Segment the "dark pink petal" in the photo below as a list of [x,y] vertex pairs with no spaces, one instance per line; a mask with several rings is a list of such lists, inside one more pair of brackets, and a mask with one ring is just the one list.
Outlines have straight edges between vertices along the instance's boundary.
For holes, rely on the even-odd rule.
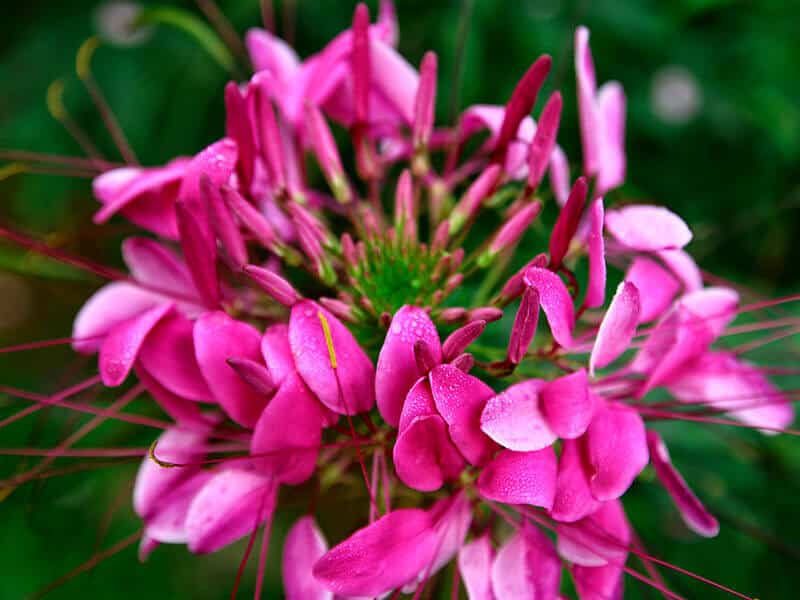
[[648,454],[644,423],[636,410],[617,403],[608,403],[607,405],[597,407],[594,417],[586,432],[587,449],[589,460],[594,472],[590,480],[590,486],[593,496],[597,499],[603,501],[619,498],[628,488],[635,478],[648,463]]
[[595,368],[601,368],[608,365],[629,348],[640,318],[641,305],[639,292],[636,286],[628,281],[624,281],[620,284],[600,325],[589,361],[590,374],[594,374]]
[[594,66],[589,41],[589,30],[583,26],[576,28],[575,37],[575,65],[581,137],[583,153],[583,173],[590,177],[598,172],[600,161],[599,151],[600,135],[597,111],[595,104],[596,82]]
[[535,288],[526,286],[509,336],[508,359],[512,364],[519,364],[524,358],[535,335],[538,323],[539,305],[539,294]]
[[585,432],[594,414],[594,401],[589,391],[587,375],[583,368],[573,373],[547,382],[540,391],[542,409],[549,426],[557,437],[565,439],[575,439]]
[[297,374],[292,374],[283,381],[278,391],[264,409],[254,429],[251,442],[251,450],[259,469],[274,476],[277,482],[292,485],[300,484],[311,476],[315,468],[320,443],[324,417],[322,407]]
[[660,481],[672,498],[684,521],[691,530],[704,537],[715,537],[719,531],[719,524],[716,518],[710,514],[690,488],[683,477],[671,463],[669,452],[661,437],[657,432],[650,430],[647,434],[648,446],[653,466]]
[[560,266],[574,236],[580,222],[584,209],[588,188],[586,177],[580,177],[575,182],[566,204],[561,211],[551,233],[549,246],[550,258],[550,267],[555,270]]
[[166,303],[154,307],[134,318],[115,327],[106,338],[100,350],[99,361],[99,369],[104,385],[111,387],[118,386],[124,381],[134,364],[145,340],[150,332],[163,317],[173,308],[172,304]]
[[313,577],[312,572],[313,565],[328,551],[327,542],[311,515],[299,518],[288,532],[284,545],[282,561],[282,571],[284,591],[287,600],[333,600],[334,594]]
[[294,360],[292,356],[289,340],[289,326],[283,323],[279,323],[268,326],[264,333],[261,342],[261,350],[263,359],[273,381],[279,385],[289,375],[295,372]]
[[494,558],[494,552],[488,533],[470,542],[462,547],[458,555],[458,566],[467,594],[468,600],[496,600],[491,586],[491,571]]
[[554,92],[546,103],[542,111],[537,128],[530,146],[528,162],[528,187],[534,191],[542,180],[551,158],[557,135],[563,102],[560,92]]
[[540,304],[546,315],[553,337],[557,343],[564,347],[572,346],[572,333],[575,322],[575,315],[572,299],[563,281],[554,272],[538,267],[531,267],[525,273],[525,282],[536,289],[539,294]]
[[210,306],[215,306],[219,305],[220,295],[219,282],[216,269],[216,244],[210,233],[209,219],[206,211],[192,211],[184,202],[178,202],[175,207],[183,252],[196,288],[206,304]]
[[196,359],[205,380],[214,397],[233,420],[249,429],[255,425],[266,402],[266,397],[258,393],[242,380],[226,361],[231,357],[242,357],[257,361],[260,357],[260,333],[250,325],[233,319],[220,311],[205,314],[196,321],[193,334]]
[[[338,414],[355,414],[370,410],[375,404],[374,371],[371,361],[345,325],[324,308],[309,300],[302,300],[292,307],[289,326],[289,339],[296,367],[306,384],[316,395],[323,404]],[[331,349],[326,340],[325,324],[329,329]]]
[[499,550],[492,566],[491,582],[495,600],[517,600],[528,598],[539,600],[558,600],[561,575],[561,565],[552,543],[541,531],[529,523],[525,523]]
[[167,292],[172,292],[181,296],[196,296],[197,293],[186,265],[176,256],[174,252],[163,245],[149,238],[136,237],[125,238],[122,244],[122,250],[123,258],[134,279],[156,290]]
[[557,435],[551,430],[540,405],[540,393],[545,384],[542,380],[533,379],[512,385],[488,400],[481,416],[481,430],[503,447],[520,452],[538,450],[549,446],[557,439]]
[[598,139],[598,149],[600,165],[596,183],[596,194],[601,195],[612,189],[617,187],[624,182],[626,169],[626,159],[624,147],[625,116],[626,100],[622,86],[616,82],[610,82],[603,85],[598,91],[596,105],[598,124],[601,134]]
[[606,566],[596,567],[572,566],[571,571],[580,600],[622,600],[624,589],[624,572],[621,566],[610,564]]
[[586,294],[584,303],[587,308],[595,308],[604,304],[607,273],[605,257],[605,242],[603,236],[604,210],[602,196],[592,201],[589,211],[589,224],[588,249],[589,271]]
[[622,505],[619,499],[602,503],[594,513],[578,522],[560,524],[557,529],[558,537],[558,552],[564,558],[578,565],[590,567],[604,566],[610,563],[622,565],[626,558],[631,537],[631,530],[624,513]]
[[213,232],[218,239],[227,256],[228,264],[235,270],[241,269],[248,261],[248,254],[243,236],[232,212],[224,201],[219,188],[212,186],[207,178],[201,178],[201,185],[207,204]]
[[210,401],[214,398],[205,381],[195,357],[194,344],[193,322],[178,313],[174,312],[161,319],[149,334],[139,354],[139,361],[149,375],[170,392],[184,398],[199,401]]
[[555,453],[551,446],[540,450],[528,452],[517,452],[510,450],[502,450],[484,467],[478,480],[477,487],[482,496],[489,499],[510,504],[529,504],[543,507],[548,510],[552,508],[556,489],[557,466]]
[[643,256],[635,257],[624,279],[634,284],[639,292],[641,307],[639,322],[647,322],[661,316],[668,308],[681,287],[679,282],[666,270],[652,260]]
[[678,249],[672,250],[660,250],[656,254],[683,284],[684,288],[688,291],[695,291],[701,289],[703,285],[702,280],[702,275],[699,268],[692,257],[685,251]]
[[353,82],[354,109],[355,123],[366,123],[369,118],[369,96],[371,77],[369,27],[369,11],[365,4],[359,3],[356,7],[353,18],[352,27],[351,75]]
[[375,394],[379,411],[382,417],[392,426],[398,426],[405,397],[411,387],[421,375],[414,357],[414,344],[420,340],[426,341],[433,354],[433,359],[437,365],[442,360],[441,345],[436,328],[429,316],[424,310],[411,306],[404,306],[397,311],[393,317],[378,358],[375,376]]
[[440,488],[446,480],[452,480],[458,477],[465,466],[464,459],[450,440],[446,422],[437,415],[414,417],[400,433],[393,448],[393,459],[399,479],[411,488],[421,491],[434,491]]
[[212,144],[196,155],[186,167],[186,173],[179,192],[179,199],[189,203],[193,210],[201,205],[202,191],[200,187],[200,180],[203,176],[207,177],[213,186],[219,187],[228,183],[235,167],[238,154],[237,145],[231,140],[226,138]]
[[402,431],[406,429],[415,418],[422,417],[426,417],[438,414],[427,377],[423,377],[416,382],[409,391],[403,403],[403,409],[399,421],[399,430]]
[[226,136],[235,142],[238,150],[238,159],[236,163],[237,174],[243,189],[249,189],[252,182],[255,166],[256,150],[252,127],[249,119],[247,103],[236,82],[229,81],[224,90],[224,95],[226,115]]
[[233,542],[250,533],[270,518],[275,508],[277,487],[272,479],[246,470],[232,468],[217,472],[203,487],[191,502],[186,520],[187,545],[191,552],[201,554],[213,552]]
[[109,332],[142,313],[156,306],[164,303],[163,297],[126,282],[117,281],[103,286],[89,298],[78,313],[73,324],[72,336],[76,341],[72,343],[75,350],[82,353],[90,353],[99,350]]
[[496,447],[492,440],[481,431],[480,424],[481,413],[488,399],[494,395],[494,391],[479,379],[465,373],[451,365],[439,365],[430,372],[430,385],[436,407],[448,426],[451,439],[465,458],[473,465],[481,465],[487,461]]
[[429,513],[419,509],[401,509],[390,512],[368,526],[358,531],[325,554],[313,567],[313,575],[329,589],[342,596],[379,596],[415,581],[419,574],[432,562],[436,555],[438,539]]
[[[794,419],[794,410],[791,402],[784,393],[771,383],[760,369],[755,366],[740,360],[732,354],[721,352],[707,352],[699,358],[686,364],[667,385],[671,393],[680,400],[689,404],[701,404],[726,412],[732,417],[751,426],[781,429],[790,426]],[[764,429],[762,433],[775,434],[774,430]]]
[[555,497],[551,514],[552,518],[558,521],[567,522],[577,521],[594,512],[600,504],[592,495],[589,483],[591,469],[584,451],[585,445],[583,439],[577,440],[563,440],[559,463]]
[[151,396],[162,409],[168,415],[179,425],[184,424],[200,425],[208,423],[197,403],[177,395],[163,387],[158,381],[153,378],[139,362],[134,368],[137,377]]
[[607,229],[621,245],[631,250],[644,251],[657,251],[667,249],[679,249],[691,242],[692,234],[685,222],[674,213],[663,207],[648,205],[639,205],[631,204],[618,209],[608,211],[605,217],[605,224]]

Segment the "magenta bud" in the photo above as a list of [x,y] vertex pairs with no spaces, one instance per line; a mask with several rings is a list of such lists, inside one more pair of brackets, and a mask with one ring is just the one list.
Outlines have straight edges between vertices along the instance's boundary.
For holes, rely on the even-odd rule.
[[277,237],[272,226],[263,214],[262,214],[243,197],[236,191],[227,186],[223,186],[221,189],[225,202],[233,213],[237,215],[242,225],[250,231],[262,246],[269,249],[275,249],[277,242]]
[[444,290],[445,294],[448,295],[458,287],[463,281],[464,277],[463,273],[455,273],[448,278],[445,283]]
[[465,353],[458,356],[450,362],[450,364],[465,373],[467,373],[471,370],[475,363],[475,360],[472,354],[468,353]]
[[427,148],[434,125],[437,69],[437,55],[429,50],[423,57],[420,68],[420,78],[415,100],[415,105],[412,140],[415,150],[421,148]]
[[522,294],[526,288],[524,277],[526,271],[532,266],[543,267],[547,266],[547,256],[542,253],[535,257],[509,278],[500,293],[500,299],[506,302],[514,299]]
[[528,188],[531,192],[536,189],[540,183],[548,166],[555,144],[558,131],[563,102],[560,92],[556,91],[550,97],[542,110],[535,134],[530,147],[529,158]]
[[447,324],[454,324],[463,321],[467,314],[467,310],[462,307],[450,307],[442,310],[439,314],[439,320]]
[[435,231],[431,247],[431,252],[439,252],[445,249],[450,239],[450,226],[449,221],[442,221]]
[[438,364],[432,348],[424,339],[419,339],[414,343],[413,352],[417,367],[421,375],[425,375],[433,369]]
[[265,395],[271,395],[275,391],[277,387],[271,377],[267,368],[262,364],[248,358],[230,357],[226,361],[230,367],[234,370],[241,379],[259,393]]
[[349,233],[343,233],[340,239],[343,257],[350,267],[358,265],[358,256],[356,248],[352,238]]
[[524,206],[502,225],[489,246],[489,253],[495,255],[506,249],[515,245],[539,214],[541,210],[542,206],[539,200]]
[[346,303],[342,300],[324,297],[320,297],[318,302],[336,316],[341,319],[352,323],[357,321],[354,315],[353,316],[352,306]]
[[487,167],[468,189],[451,213],[449,220],[453,234],[457,233],[476,216],[483,201],[493,193],[500,181],[502,173],[502,168],[495,164]]
[[518,128],[523,119],[531,113],[540,89],[549,72],[552,61],[551,56],[543,55],[536,60],[517,84],[506,106],[504,117],[492,156],[493,162],[503,165],[509,143],[513,140],[517,133]]
[[526,287],[511,330],[508,349],[508,360],[515,365],[520,363],[526,354],[536,332],[539,310],[539,293],[535,288]]
[[256,88],[256,103],[257,121],[260,125],[260,136],[261,148],[265,158],[265,163],[270,182],[274,188],[280,190],[286,188],[286,171],[282,138],[272,104],[266,92],[262,89],[262,85],[269,85],[268,80],[257,81],[259,83]]
[[552,231],[549,245],[550,255],[550,265],[551,269],[557,269],[560,265],[569,248],[570,243],[578,227],[584,208],[588,188],[586,178],[582,176],[577,179],[573,187],[566,204],[562,209]]
[[496,321],[502,318],[503,312],[501,309],[493,307],[481,307],[470,310],[468,314],[468,320],[483,320],[488,323]]
[[406,168],[400,175],[398,179],[395,196],[394,218],[396,228],[402,231],[405,240],[412,241],[417,239],[417,225],[416,214],[411,173]]
[[352,23],[352,40],[351,69],[353,80],[353,88],[355,119],[355,123],[366,123],[369,115],[370,64],[369,33],[369,12],[367,6],[363,3],[359,3],[355,10]]
[[448,362],[456,357],[460,354],[476,339],[481,335],[486,326],[486,321],[482,320],[474,320],[461,327],[450,334],[443,344],[442,349],[443,361]]
[[246,265],[243,269],[245,273],[249,276],[268,294],[278,302],[289,308],[299,301],[302,297],[287,280],[270,270],[252,265]]
[[206,174],[202,174],[200,178],[200,189],[206,201],[212,227],[216,236],[219,240],[234,268],[239,269],[247,263],[248,258],[246,246],[239,229],[229,209],[225,204],[218,188],[213,185]]
[[327,181],[337,200],[345,205],[352,200],[352,192],[341,163],[339,152],[327,122],[319,109],[311,103],[307,103],[305,107],[306,129],[315,154]]

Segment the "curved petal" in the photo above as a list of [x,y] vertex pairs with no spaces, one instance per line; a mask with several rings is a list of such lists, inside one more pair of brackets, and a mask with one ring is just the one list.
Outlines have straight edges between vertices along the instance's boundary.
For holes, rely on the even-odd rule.
[[447,426],[443,419],[437,415],[415,417],[400,433],[393,448],[393,458],[397,474],[401,481],[412,488],[421,491],[434,491],[440,488],[446,480],[456,479],[465,465],[464,459],[449,439]]
[[546,383],[541,392],[541,404],[549,426],[558,437],[565,439],[573,439],[582,435],[586,430],[594,414],[594,401],[589,389],[587,376],[584,368]]
[[585,446],[582,440],[563,440],[559,463],[555,497],[551,514],[553,519],[563,522],[573,522],[582,519],[596,510],[600,504],[592,495],[589,484],[591,469],[584,451]]
[[607,229],[621,245],[631,250],[644,251],[654,251],[682,248],[692,240],[692,233],[684,221],[674,213],[663,207],[648,205],[636,205],[632,204],[606,212],[605,224]]
[[511,504],[529,504],[543,507],[548,510],[552,508],[556,489],[557,468],[556,455],[551,446],[540,450],[529,452],[516,452],[509,450],[501,450],[483,469],[477,483],[480,494],[488,499]]
[[561,573],[561,565],[552,543],[540,530],[526,522],[500,549],[492,565],[491,582],[495,600],[518,600],[524,598],[534,598],[538,600],[556,600],[559,596]]
[[399,429],[402,433],[416,418],[438,415],[428,379],[425,377],[418,380],[409,391],[403,404],[403,409],[399,423]]
[[597,367],[601,368],[608,365],[629,348],[640,318],[641,307],[639,291],[635,285],[628,281],[623,281],[618,287],[609,307],[601,322],[589,360],[589,368],[592,375]]
[[491,582],[491,571],[494,558],[494,553],[488,533],[472,541],[462,547],[458,555],[458,567],[467,592],[468,600],[495,600]]
[[190,505],[186,520],[187,544],[191,552],[200,554],[213,552],[245,536],[270,518],[275,507],[277,488],[272,479],[241,469],[226,469],[215,474],[203,487],[195,497]]
[[265,30],[253,28],[247,31],[245,38],[245,43],[255,71],[259,72],[266,71],[274,79],[281,84],[286,85],[300,68],[300,61],[294,49],[284,41]]
[[687,291],[695,291],[701,289],[703,285],[701,272],[694,260],[687,252],[679,249],[662,250],[655,253],[682,283]]
[[282,568],[284,591],[287,600],[333,600],[334,594],[313,577],[312,570],[314,563],[326,553],[328,549],[327,543],[312,516],[306,516],[297,520],[288,532],[283,549]]
[[237,321],[220,311],[205,314],[196,321],[193,332],[194,346],[196,359],[207,385],[216,400],[233,420],[246,427],[254,427],[266,402],[266,398],[244,382],[227,362],[228,357],[242,357],[256,360],[260,360],[260,333],[250,325]]
[[424,341],[432,352],[437,365],[442,360],[441,343],[435,326],[426,312],[419,308],[406,305],[399,309],[393,317],[378,358],[375,374],[375,392],[378,409],[382,417],[392,426],[398,426],[406,394],[421,375],[414,357],[414,344],[420,340]]
[[261,341],[261,350],[264,361],[271,377],[274,383],[279,384],[289,375],[296,372],[289,342],[289,326],[283,323],[278,323],[269,326],[265,331]]
[[631,538],[631,531],[620,500],[616,500],[602,503],[596,512],[576,523],[560,524],[557,529],[558,539],[558,551],[561,556],[577,565],[592,567],[602,566],[610,564],[623,565],[628,553],[628,548]]
[[541,306],[546,316],[553,337],[557,343],[566,348],[572,345],[572,333],[575,323],[575,313],[572,299],[563,281],[554,272],[535,266],[528,269],[525,273],[524,279],[527,284],[537,289]]
[[547,422],[540,406],[540,393],[545,384],[543,380],[531,379],[511,386],[488,400],[481,416],[481,430],[503,447],[520,452],[539,450],[552,444],[558,438]]
[[639,292],[641,307],[639,318],[639,322],[647,322],[661,316],[669,307],[676,295],[680,290],[680,284],[672,274],[650,259],[643,256],[637,256],[633,261],[625,276],[625,280],[634,284]]
[[345,325],[324,308],[309,300],[302,300],[292,307],[289,326],[289,340],[296,367],[304,381],[324,405],[339,414],[355,414],[370,410],[375,404],[374,371],[371,361]]

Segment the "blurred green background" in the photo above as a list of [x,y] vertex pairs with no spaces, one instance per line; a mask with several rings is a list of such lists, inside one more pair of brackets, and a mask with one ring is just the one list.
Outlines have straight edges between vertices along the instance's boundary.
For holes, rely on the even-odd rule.
[[[800,284],[800,80],[799,3],[790,1],[683,0],[668,2],[641,0],[578,1],[552,0],[465,1],[398,0],[402,52],[416,65],[428,48],[440,54],[438,121],[450,121],[453,106],[504,102],[521,74],[538,54],[549,51],[556,61],[547,89],[560,88],[566,99],[559,139],[575,165],[579,152],[572,60],[572,33],[577,23],[589,25],[599,80],[619,79],[628,93],[628,182],[616,197],[650,200],[670,206],[689,222],[696,234],[690,249],[704,268],[768,296],[798,292]],[[792,437],[770,438],[732,429],[687,425],[666,429],[674,459],[723,524],[717,540],[700,540],[685,531],[664,492],[645,477],[626,498],[631,519],[650,552],[764,600],[797,597],[800,527],[800,445]],[[178,154],[191,154],[222,135],[224,123],[222,88],[229,76],[195,41],[175,29],[157,28],[142,45],[125,48],[106,45],[94,56],[93,71],[143,164],[159,164]],[[137,529],[129,498],[135,462],[29,484],[0,502],[0,600],[25,597]],[[97,31],[98,2],[29,0],[6,6],[0,29],[0,147],[79,155],[81,151],[45,110],[45,90],[54,79],[64,78],[67,109],[109,156],[116,154],[74,72],[74,54],[83,40]],[[229,596],[243,543],[211,557],[191,557],[183,547],[162,547],[144,564],[137,563],[132,547],[48,595],[53,598],[221,598]],[[88,180],[24,174],[0,181],[0,221],[82,255],[118,263],[118,240],[130,228],[120,220],[103,228],[91,227],[90,216],[96,208]],[[0,243],[0,346],[69,335],[72,316],[101,281]],[[45,393],[75,381],[92,367],[63,348],[0,355],[0,383]],[[287,18],[301,56],[314,52],[349,23],[354,3],[349,0],[299,1],[292,3]],[[2,447],[53,446],[77,421],[57,410],[45,410],[2,431]],[[220,6],[240,33],[261,22],[257,0],[220,0]],[[150,443],[153,433],[109,425],[87,438],[86,445]],[[791,339],[766,347],[757,358],[771,364],[797,366],[797,352]],[[689,598],[721,598],[726,595],[664,570],[673,589]],[[279,542],[289,520],[276,522],[266,598],[279,598]],[[35,462],[0,456],[0,477],[7,477]],[[658,594],[629,579],[627,598],[656,598]],[[0,395],[0,420],[26,404]],[[252,596],[253,572],[247,571],[239,597]],[[323,524],[357,519],[359,515],[323,515]],[[200,14],[194,2],[165,3]],[[279,27],[288,11],[277,5]],[[775,315],[800,312],[789,307]]]

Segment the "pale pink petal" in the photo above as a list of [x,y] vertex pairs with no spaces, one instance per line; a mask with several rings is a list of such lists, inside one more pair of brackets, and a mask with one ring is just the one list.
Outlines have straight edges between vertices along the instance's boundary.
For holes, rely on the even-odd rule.
[[720,336],[736,315],[739,299],[738,293],[733,289],[721,287],[710,287],[685,294],[679,301],[681,308],[685,309],[702,320],[710,329],[715,338]]
[[619,186],[624,182],[626,169],[626,160],[624,146],[625,114],[626,102],[625,95],[621,85],[616,82],[610,82],[603,85],[598,91],[596,102],[598,125],[601,133],[598,137],[599,170],[596,183],[596,194],[601,195],[607,191]]
[[553,337],[557,343],[566,348],[572,345],[572,333],[575,322],[575,314],[572,299],[563,281],[553,272],[543,268],[531,267],[525,273],[525,282],[538,290],[541,306],[545,313]]
[[672,250],[663,250],[656,252],[657,255],[678,278],[683,284],[687,291],[695,291],[702,288],[702,275],[699,268],[692,257],[685,251],[678,249]]
[[481,430],[503,447],[520,452],[538,450],[549,446],[557,439],[557,435],[551,430],[540,405],[540,393],[546,382],[536,379],[532,379],[512,385],[488,400],[481,416]]
[[541,531],[529,523],[525,523],[499,550],[492,566],[491,581],[495,600],[517,600],[529,598],[539,600],[557,600],[560,586],[561,572],[561,565],[552,543]]
[[570,182],[569,165],[566,155],[560,147],[556,144],[551,155],[549,167],[549,181],[554,195],[559,206],[563,207],[566,203],[569,195],[570,187]]
[[496,600],[491,586],[491,572],[494,556],[494,552],[488,533],[470,542],[462,547],[458,555],[458,566],[467,595],[468,600]]
[[622,600],[624,589],[624,572],[621,566],[609,564],[605,566],[597,567],[572,566],[571,571],[579,600]]
[[589,272],[587,287],[584,303],[587,308],[595,308],[604,304],[607,273],[605,254],[605,242],[603,236],[604,210],[602,196],[592,201],[589,210],[589,221],[588,250]]
[[312,569],[314,565],[328,550],[327,542],[312,516],[306,516],[297,520],[288,532],[284,545],[282,561],[283,589],[286,600],[333,600],[334,596],[332,592],[324,587],[312,574]]
[[191,552],[200,554],[213,552],[233,542],[250,533],[270,518],[275,507],[277,487],[272,479],[252,472],[240,469],[227,469],[218,472],[208,481],[194,498],[189,508],[186,520],[187,546]]
[[605,406],[598,407],[594,417],[586,432],[587,449],[589,460],[594,472],[590,480],[590,488],[594,497],[602,501],[610,500],[620,497],[628,488],[635,478],[648,463],[648,453],[645,435],[645,426],[639,414],[632,408],[616,403],[609,403]]
[[[324,405],[339,414],[355,414],[369,410],[375,405],[374,370],[371,361],[345,325],[324,308],[309,300],[303,300],[292,306],[289,327],[289,339],[296,367],[304,381]],[[323,322],[329,328],[331,348],[328,347]],[[335,361],[335,370],[331,362]]]
[[660,481],[672,498],[684,521],[691,530],[704,537],[715,537],[719,531],[719,524],[716,518],[710,514],[690,488],[683,477],[672,464],[668,450],[661,437],[656,431],[647,431],[648,446],[653,466]]
[[446,480],[452,480],[458,477],[465,466],[464,459],[450,440],[447,425],[442,418],[436,415],[414,417],[399,434],[393,449],[393,460],[399,479],[408,486],[416,490],[428,492],[438,490]]
[[604,367],[608,365],[629,348],[640,318],[641,307],[639,291],[635,285],[628,281],[622,281],[619,286],[600,325],[590,357],[589,364],[590,373],[594,375],[595,369]]
[[206,314],[196,321],[193,332],[195,355],[202,374],[213,396],[231,418],[245,427],[254,427],[266,402],[266,397],[258,393],[242,380],[226,360],[231,357],[242,357],[256,360],[260,360],[260,333],[250,325],[233,319],[221,311]]
[[555,497],[551,514],[553,519],[564,522],[572,522],[577,521],[594,512],[599,507],[599,502],[592,496],[589,483],[591,467],[584,459],[583,453],[584,440],[563,440],[559,463]]
[[656,251],[668,249],[678,249],[683,247],[691,241],[692,234],[685,222],[674,213],[663,207],[648,205],[631,204],[618,209],[607,211],[605,219],[605,224],[607,229],[621,245],[628,249],[640,251]]
[[557,527],[558,539],[558,552],[563,558],[578,565],[590,567],[603,566],[609,564],[624,564],[631,537],[631,530],[626,518],[620,501],[616,500],[602,503],[594,513],[578,522],[569,524],[563,523]]
[[419,85],[419,76],[416,70],[393,48],[388,44],[373,38],[370,43],[370,55],[372,84],[375,90],[402,118],[406,125],[410,125],[414,119],[414,109],[416,92]]
[[425,341],[432,352],[435,363],[440,363],[442,359],[440,340],[435,326],[426,312],[422,309],[411,306],[404,306],[397,311],[393,317],[378,358],[375,376],[375,392],[378,408],[382,417],[393,427],[398,425],[405,397],[411,387],[422,374],[418,370],[414,355],[414,344],[419,340]]
[[312,475],[315,468],[320,444],[324,417],[322,407],[297,374],[292,374],[285,379],[277,392],[264,409],[254,428],[251,443],[251,452],[260,471],[271,474],[278,483],[296,485],[305,481]]
[[174,307],[170,303],[165,303],[154,307],[139,315],[115,327],[106,338],[100,350],[99,359],[99,369],[104,385],[111,387],[118,386],[124,381],[134,364],[147,336],[160,320]]
[[551,446],[540,450],[528,452],[517,452],[509,450],[501,450],[483,469],[477,483],[478,490],[483,497],[500,502],[511,504],[529,504],[543,507],[548,510],[552,508],[556,489],[557,467],[555,453]]
[[439,365],[430,372],[430,384],[436,408],[448,425],[451,439],[465,458],[473,465],[481,465],[487,461],[496,447],[493,441],[481,431],[480,422],[481,414],[488,399],[494,395],[494,391],[479,379],[467,374],[451,365]]
[[438,539],[429,513],[419,509],[401,509],[390,512],[368,526],[361,529],[332,549],[314,564],[313,571],[314,577],[335,593],[344,596],[379,596],[415,581],[418,576],[436,557]]
[[635,257],[624,279],[634,284],[639,292],[641,307],[639,318],[639,322],[647,322],[661,316],[669,307],[681,287],[679,282],[666,270],[652,260],[643,256]]
[[543,412],[552,431],[559,437],[565,439],[575,439],[585,432],[594,414],[594,400],[589,390],[587,377],[585,369],[579,369],[573,373],[550,381],[545,384],[540,393]]
[[461,491],[450,497],[443,498],[434,503],[428,511],[434,524],[434,529],[438,538],[437,549],[433,559],[419,575],[419,582],[434,575],[452,560],[463,545],[472,521],[472,501],[465,492]]
[[585,175],[589,176],[594,175],[598,172],[600,161],[599,139],[600,135],[597,111],[595,104],[596,83],[594,66],[589,41],[589,30],[582,26],[576,29],[574,47],[580,127],[583,155],[583,170]]
[[269,326],[265,331],[261,341],[261,352],[266,366],[272,379],[276,384],[280,384],[288,375],[295,372],[294,360],[292,356],[289,341],[289,326],[283,323],[278,323]]

